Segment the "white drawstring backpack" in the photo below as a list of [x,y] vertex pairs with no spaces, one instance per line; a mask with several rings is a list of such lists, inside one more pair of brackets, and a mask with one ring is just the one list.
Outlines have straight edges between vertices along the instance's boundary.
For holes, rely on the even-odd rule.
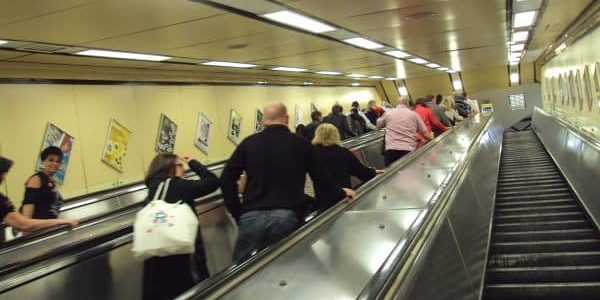
[[198,227],[198,218],[188,205],[179,200],[175,203],[170,203],[166,202],[166,197],[169,185],[171,179],[169,177],[165,182],[161,182],[158,187],[151,202],[148,204],[136,214],[133,231],[133,245],[132,252],[135,259],[142,260],[156,256],[161,257],[179,254],[189,254],[195,252],[195,243]]

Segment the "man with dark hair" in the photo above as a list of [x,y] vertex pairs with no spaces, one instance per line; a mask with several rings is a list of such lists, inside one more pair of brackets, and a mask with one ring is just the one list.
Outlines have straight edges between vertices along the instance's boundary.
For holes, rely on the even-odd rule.
[[367,105],[367,109],[365,113],[366,116],[369,120],[371,124],[376,125],[377,121],[378,118],[382,116],[384,112],[382,108],[377,106],[375,101],[374,100],[370,100]]
[[[232,260],[238,262],[252,253],[270,245],[292,233],[300,224],[298,212],[304,210],[307,205],[304,190],[307,172],[315,184],[327,189],[324,194],[334,199],[356,196],[352,189],[344,189],[332,180],[322,167],[311,144],[303,138],[291,133],[288,127],[289,119],[285,105],[277,101],[265,106],[263,123],[266,127],[263,131],[250,136],[243,140],[233,153],[222,173],[222,191],[226,207],[238,224],[238,235]],[[243,202],[240,201],[237,182],[245,170],[246,183],[243,193]]]
[[[441,121],[444,125],[448,127],[452,126],[452,122],[445,113],[445,109],[441,104],[443,99],[442,95],[438,94],[435,101],[436,105],[432,110],[436,118]],[[434,128],[433,131],[435,136],[440,135],[442,132],[436,128]]]
[[323,119],[323,122],[331,124],[337,127],[340,134],[340,138],[343,140],[353,136],[355,136],[350,126],[348,118],[343,114],[343,108],[340,104],[335,104],[332,108],[331,113]]
[[[371,123],[370,119],[367,117],[364,111],[360,109],[359,103],[357,101],[353,101],[352,104],[352,109],[356,109],[358,116],[364,120],[364,125],[366,126],[366,131],[370,131],[375,130],[377,129],[375,125]],[[363,122],[361,121],[360,121],[361,125]],[[356,130],[353,131],[356,133]],[[353,113],[349,114],[352,115],[352,114]]]
[[462,92],[456,90],[453,94],[453,98],[455,102],[455,107],[460,116],[464,118],[468,118],[471,114],[471,109],[470,105],[466,102],[464,97],[462,96]]
[[311,113],[311,118],[312,122],[308,124],[305,128],[305,135],[306,139],[310,142],[313,140],[316,129],[323,121],[322,113],[319,111],[315,111]]

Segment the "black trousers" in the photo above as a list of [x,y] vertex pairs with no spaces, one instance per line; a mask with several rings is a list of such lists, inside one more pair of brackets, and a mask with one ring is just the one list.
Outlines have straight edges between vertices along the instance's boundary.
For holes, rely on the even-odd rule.
[[404,150],[385,150],[384,155],[384,159],[385,165],[386,167],[390,165],[394,162],[398,160],[407,154],[411,152],[410,151]]

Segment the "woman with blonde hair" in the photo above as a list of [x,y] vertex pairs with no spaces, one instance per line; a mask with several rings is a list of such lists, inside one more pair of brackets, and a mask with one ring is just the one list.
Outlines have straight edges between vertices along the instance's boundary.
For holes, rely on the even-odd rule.
[[448,96],[443,99],[441,104],[445,109],[445,113],[452,123],[455,124],[455,123],[463,120],[463,117],[456,111],[455,106],[455,102],[453,98],[449,96]]
[[[355,176],[363,182],[370,180],[378,174],[383,172],[365,166],[346,148],[340,146],[340,135],[338,130],[334,125],[323,123],[317,127],[312,143],[315,147],[315,151],[317,158],[322,166],[331,177],[331,179],[337,182],[344,188],[352,188],[350,176]],[[343,199],[334,199],[329,195],[325,194],[326,188],[316,185],[314,185],[315,195],[320,203],[325,203],[328,208]]]

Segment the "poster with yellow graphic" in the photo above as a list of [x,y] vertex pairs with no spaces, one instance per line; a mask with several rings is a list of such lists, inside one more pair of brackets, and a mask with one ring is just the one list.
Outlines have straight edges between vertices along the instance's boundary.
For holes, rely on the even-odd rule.
[[125,158],[127,150],[128,143],[131,132],[126,128],[115,120],[111,119],[102,157],[102,161],[119,172],[123,172],[123,162]]

